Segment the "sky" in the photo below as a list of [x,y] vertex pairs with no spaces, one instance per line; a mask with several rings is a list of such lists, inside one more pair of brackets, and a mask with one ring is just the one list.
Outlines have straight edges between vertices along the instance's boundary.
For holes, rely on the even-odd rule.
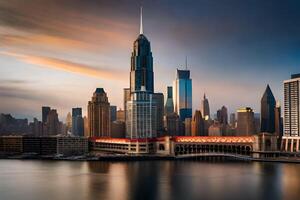
[[166,88],[174,81],[176,68],[184,68],[186,55],[193,84],[193,109],[199,109],[204,92],[209,100],[212,114],[224,105],[228,108],[229,112],[234,112],[241,107],[250,106],[258,113],[260,109],[260,100],[268,83],[277,99],[283,104],[283,80],[289,79],[291,74],[300,72],[300,0],[242,0],[199,0],[195,1],[155,0],[144,1],[128,0],[109,1],[91,0],[0,0],[0,113],[10,113],[17,117],[41,118],[41,106],[47,105],[57,109],[61,120],[65,119],[67,113],[74,107],[82,107],[85,116],[87,104],[96,88],[101,86],[107,92],[110,104],[123,108],[123,88],[129,87],[130,58],[134,40],[138,37],[140,6],[143,5],[143,15],[144,33],[150,41],[154,60],[155,91],[166,93]]

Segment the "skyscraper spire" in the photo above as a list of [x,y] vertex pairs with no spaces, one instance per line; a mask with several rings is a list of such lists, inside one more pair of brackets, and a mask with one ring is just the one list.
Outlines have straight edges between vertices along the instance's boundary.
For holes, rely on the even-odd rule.
[[140,12],[140,34],[143,34],[143,27],[142,14],[142,7],[141,5]]
[[187,61],[188,63],[187,59],[187,55],[185,58],[185,65],[186,71],[188,67],[187,68],[188,64]]

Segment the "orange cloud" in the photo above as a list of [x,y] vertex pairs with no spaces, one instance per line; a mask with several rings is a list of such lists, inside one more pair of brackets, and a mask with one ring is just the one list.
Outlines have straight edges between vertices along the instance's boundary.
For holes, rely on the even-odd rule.
[[17,59],[27,63],[42,67],[64,71],[79,74],[94,77],[101,79],[114,79],[119,80],[123,78],[123,77],[118,76],[118,74],[114,71],[108,68],[111,68],[109,67],[105,67],[105,69],[101,69],[83,64],[77,63],[72,62],[60,59],[42,56],[28,55],[11,52],[0,52],[0,54],[17,58]]

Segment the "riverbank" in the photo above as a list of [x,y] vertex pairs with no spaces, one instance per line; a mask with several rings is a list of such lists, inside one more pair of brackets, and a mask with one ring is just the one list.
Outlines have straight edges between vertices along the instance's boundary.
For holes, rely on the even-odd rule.
[[138,161],[173,160],[199,160],[220,159],[244,161],[257,162],[268,162],[289,163],[296,163],[300,164],[300,158],[294,157],[287,157],[265,158],[253,158],[249,156],[243,156],[221,155],[208,155],[202,156],[204,155],[192,156],[178,156],[160,155],[154,154],[156,155],[135,155],[113,154],[105,154],[97,156],[88,155],[82,156],[51,156],[29,155],[0,155],[0,159],[5,159],[28,160],[43,160],[66,161],[127,161]]

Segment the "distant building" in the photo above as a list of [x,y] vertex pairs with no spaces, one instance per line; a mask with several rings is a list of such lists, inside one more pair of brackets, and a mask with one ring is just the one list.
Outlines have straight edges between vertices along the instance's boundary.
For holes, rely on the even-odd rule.
[[170,114],[174,112],[174,106],[173,97],[173,93],[172,89],[173,90],[172,86],[168,86],[167,89],[167,97],[165,106],[165,110],[164,111],[165,115],[166,115]]
[[204,119],[206,120],[210,119],[210,110],[209,103],[208,98],[207,100],[205,93],[203,99],[201,102],[201,109],[200,109]]
[[224,106],[223,105],[221,109],[217,111],[217,120],[219,123],[227,125],[228,123],[228,115],[227,108]]
[[103,88],[97,88],[93,95],[92,100],[88,102],[88,110],[89,130],[90,136],[105,137],[109,137],[110,135],[110,104],[108,100],[107,94],[105,92]]
[[120,110],[117,111],[117,121],[121,121],[125,122],[125,111],[120,109]]
[[13,117],[9,114],[5,114],[1,113],[0,116],[0,135],[8,135],[15,134],[13,135],[19,134],[17,135],[27,134],[30,130],[29,131],[28,120],[26,119],[17,119]]
[[276,103],[275,114],[275,134],[277,137],[278,135],[280,139],[283,135],[283,118],[281,116],[281,107],[279,102]]
[[110,108],[110,118],[111,122],[118,120],[117,119],[117,106],[111,105]]
[[46,130],[47,130],[46,134],[44,132],[44,135],[57,135],[60,134],[61,130],[60,129],[60,124],[59,122],[57,110],[53,109],[51,109],[48,114],[47,117],[46,126]]
[[90,136],[89,129],[89,122],[87,117],[85,116],[83,117],[84,129],[84,135],[85,137],[89,137]]
[[185,118],[184,122],[185,130],[185,134],[183,135],[188,136],[192,136],[192,131],[191,133],[192,129],[192,118]]
[[263,132],[274,133],[275,131],[275,113],[276,101],[270,88],[268,84],[266,88],[266,89],[261,99],[261,111],[260,115],[261,115],[260,119],[261,123],[260,131]]
[[231,127],[236,127],[236,120],[235,113],[231,113],[230,116],[230,123]]
[[179,116],[178,117],[177,113],[171,113],[165,116],[165,125],[167,133],[167,135],[172,136],[176,136],[180,135],[180,126],[181,122]]
[[42,109],[42,122],[45,123],[47,122],[47,117],[51,109],[51,108],[47,106],[43,106]]
[[72,134],[75,136],[84,136],[84,124],[82,116],[82,109],[80,108],[72,108]]
[[66,119],[66,127],[68,132],[72,132],[72,116],[70,112],[68,112]]
[[192,118],[192,81],[190,77],[190,71],[188,70],[181,70],[177,69],[176,74],[176,78],[174,82],[173,83],[173,94],[174,110],[179,116],[182,121],[185,121],[186,118]]
[[203,136],[205,135],[204,130],[205,126],[204,128],[204,119],[202,117],[201,111],[197,110],[196,110],[191,123],[191,127],[192,131],[191,135],[194,136]]
[[153,93],[153,99],[156,103],[157,112],[156,110],[157,118],[156,116],[157,122],[156,121],[157,126],[157,129],[158,133],[163,131],[164,126],[163,125],[164,109],[164,95],[161,93]]
[[223,136],[224,134],[224,124],[222,124],[218,122],[214,123],[210,126],[208,131],[209,131],[208,135],[211,136]]
[[237,111],[237,136],[245,136],[254,135],[256,132],[254,117],[254,115],[253,110],[249,107],[245,107],[247,108],[242,108],[238,110]]
[[124,111],[124,118],[125,116],[124,120],[126,121],[126,108],[127,102],[131,100],[131,95],[130,88],[124,88],[124,95],[123,99],[124,103],[123,101],[124,105],[124,109],[123,107]]
[[43,134],[42,130],[43,132],[43,124],[40,120],[39,122],[35,117],[33,120],[34,121],[29,124],[30,129],[30,133],[33,135],[37,136],[41,136]]
[[111,137],[114,138],[125,138],[126,133],[125,130],[125,122],[123,121],[114,121],[113,123],[112,121],[111,128]]

